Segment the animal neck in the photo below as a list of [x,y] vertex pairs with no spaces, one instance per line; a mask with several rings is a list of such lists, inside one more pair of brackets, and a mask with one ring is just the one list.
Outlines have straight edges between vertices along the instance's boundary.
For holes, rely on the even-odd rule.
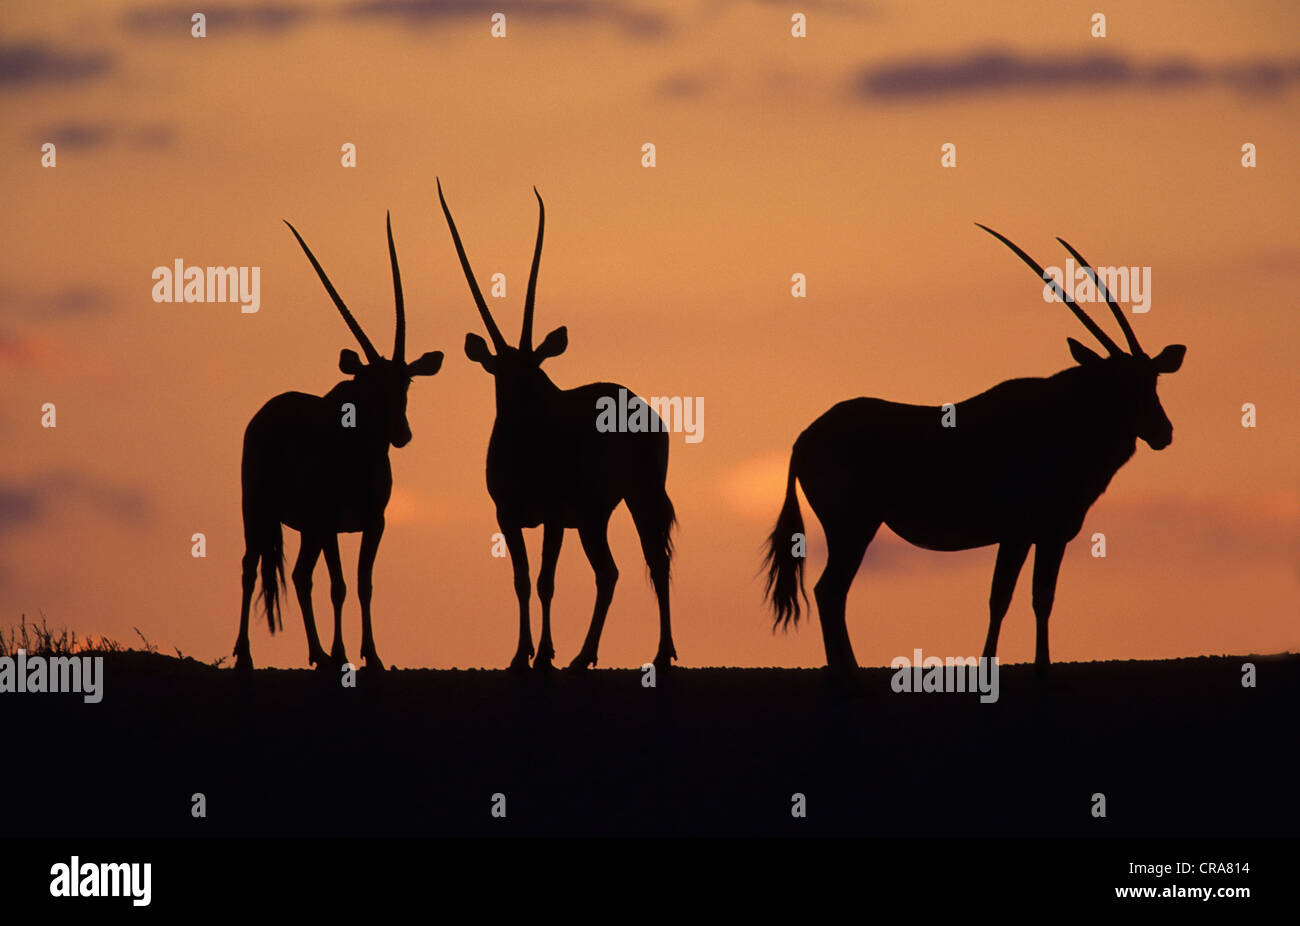
[[1075,366],[1052,377],[1061,392],[1061,407],[1064,413],[1057,419],[1078,459],[1095,461],[1106,469],[1106,482],[1136,451],[1136,441],[1125,396],[1112,380]]
[[509,418],[517,417],[532,418],[541,416],[551,407],[561,391],[545,374],[539,371],[538,376],[525,387],[504,387],[498,379],[495,392],[497,416]]

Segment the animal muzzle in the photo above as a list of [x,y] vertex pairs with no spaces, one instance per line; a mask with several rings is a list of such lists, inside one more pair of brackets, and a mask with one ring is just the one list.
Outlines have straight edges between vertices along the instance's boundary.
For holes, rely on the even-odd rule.
[[1146,441],[1153,450],[1159,451],[1164,449],[1172,443],[1172,427],[1160,431],[1156,434],[1146,438]]

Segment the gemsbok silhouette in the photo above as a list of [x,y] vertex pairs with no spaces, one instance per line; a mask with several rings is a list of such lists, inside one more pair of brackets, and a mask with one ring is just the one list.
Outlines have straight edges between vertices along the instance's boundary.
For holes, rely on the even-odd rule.
[[1126,317],[1086,260],[1065,241],[1057,238],[1086,271],[1120,325],[1130,350],[1126,354],[1025,252],[993,229],[978,225],[1004,243],[1042,278],[1107,351],[1105,359],[1071,337],[1066,340],[1077,365],[1047,378],[1014,378],[955,405],[955,427],[944,427],[942,409],[862,397],[838,403],[810,425],[794,442],[784,503],[768,542],[766,592],[775,613],[774,628],[799,621],[804,561],[794,555],[792,536],[804,532],[795,486],[797,478],[827,537],[828,562],[814,589],[829,669],[840,672],[857,668],[845,623],[846,595],[867,548],[882,523],[913,545],[936,550],[959,550],[998,544],[990,598],[990,624],[982,656],[995,657],[1000,627],[1031,545],[1035,550],[1031,598],[1036,621],[1036,665],[1041,672],[1049,665],[1048,623],[1065,546],[1080,530],[1087,511],[1134,453],[1138,437],[1158,452],[1172,443],[1172,426],[1157,397],[1157,375],[1179,370],[1187,348],[1171,344],[1153,358],[1144,353]]
[[[357,591],[362,613],[362,654],[367,668],[383,669],[375,648],[371,620],[372,574],[392,487],[389,446],[404,447],[412,437],[406,414],[407,392],[413,376],[436,374],[444,357],[440,351],[427,352],[408,364],[405,359],[405,313],[399,269],[389,218],[387,232],[396,306],[395,340],[392,360],[381,357],[337,292],[297,229],[287,223],[343,318],[364,351],[365,361],[349,348],[340,352],[339,369],[350,376],[321,397],[293,391],[273,397],[254,415],[245,432],[241,472],[245,551],[242,562],[242,599],[239,635],[234,650],[237,669],[252,669],[248,632],[250,606],[260,565],[266,615],[273,634],[279,622],[278,589],[285,585],[282,523],[301,532],[300,550],[292,575],[306,630],[310,663],[322,668],[347,662],[341,629],[342,606],[346,592],[337,539],[339,532],[361,532]],[[330,656],[326,656],[317,634],[311,601],[312,574],[322,551],[328,568],[334,617],[334,638]]]
[[637,530],[658,602],[660,635],[655,665],[666,668],[676,656],[671,634],[669,587],[674,509],[665,488],[669,449],[668,435],[650,408],[651,431],[597,431],[598,401],[608,396],[617,402],[622,385],[603,382],[562,390],[539,368],[544,360],[561,354],[567,347],[567,329],[562,326],[549,333],[535,349],[532,344],[533,314],[544,227],[544,203],[534,187],[539,206],[539,221],[518,349],[507,344],[494,321],[477,283],[439,183],[438,194],[469,287],[496,352],[478,334],[468,333],[464,347],[466,355],[495,377],[496,415],[487,453],[487,485],[511,559],[520,620],[518,646],[509,668],[525,669],[534,655],[529,617],[530,581],[523,529],[543,525],[542,561],[536,584],[542,611],[542,633],[532,666],[546,670],[555,657],[549,620],[555,573],[565,528],[576,528],[596,577],[596,598],[592,621],[581,650],[568,667],[581,670],[596,664],[599,641],[618,575],[607,537],[609,518],[620,502],[625,500]]

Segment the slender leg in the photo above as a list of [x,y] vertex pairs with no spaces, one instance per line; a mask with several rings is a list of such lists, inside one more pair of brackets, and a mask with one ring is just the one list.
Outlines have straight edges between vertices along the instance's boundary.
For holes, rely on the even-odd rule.
[[828,668],[835,674],[844,674],[858,668],[847,630],[845,617],[847,594],[867,548],[882,522],[876,522],[827,529],[828,563],[814,588],[827,657]]
[[377,655],[373,635],[371,617],[371,599],[373,588],[373,569],[385,523],[381,518],[363,531],[359,554],[358,569],[358,593],[362,614],[362,631],[361,654],[366,668],[383,670],[384,666]]
[[990,623],[982,657],[991,659],[995,657],[1002,622],[1008,610],[1019,575],[1029,550],[1030,543],[1017,540],[1004,542],[999,546],[989,599],[990,611]]
[[542,612],[542,630],[541,637],[533,664],[533,668],[542,670],[551,668],[555,653],[552,641],[550,618],[550,607],[554,592],[554,577],[564,535],[564,527],[558,522],[548,522],[544,526],[542,557],[539,575],[537,579],[537,590]]
[[569,669],[584,669],[596,664],[599,642],[603,627],[611,602],[618,576],[618,571],[609,547],[607,535],[609,512],[599,519],[587,523],[578,529],[584,550],[595,573],[597,591],[592,621],[580,652],[570,664]]
[[330,594],[334,617],[334,635],[330,655],[335,668],[342,666],[347,660],[342,633],[342,609],[346,594],[346,587],[341,564],[337,534],[330,533],[324,541],[323,552],[330,578]]
[[512,671],[526,670],[534,653],[531,635],[529,612],[529,601],[531,594],[527,550],[523,539],[522,528],[517,526],[504,524],[498,515],[498,524],[505,538],[511,561],[514,579],[514,585],[519,607],[519,639],[516,652],[509,666]]
[[300,538],[300,548],[298,557],[292,572],[292,578],[303,617],[309,649],[309,663],[323,669],[328,661],[317,634],[312,604],[312,575],[322,548],[320,535],[304,531]]
[[1064,542],[1054,541],[1039,541],[1036,545],[1032,585],[1033,608],[1036,621],[1036,641],[1035,666],[1040,675],[1045,673],[1050,662],[1048,642],[1048,623],[1053,603],[1057,581],[1065,547]]
[[660,631],[659,643],[654,663],[660,669],[669,667],[677,655],[672,637],[669,592],[671,549],[669,537],[673,519],[673,509],[667,494],[660,490],[658,497],[648,504],[629,496],[628,506],[638,533],[655,592],[659,611]]
[[246,551],[242,560],[242,595],[239,633],[233,652],[236,658],[235,668],[242,670],[249,670],[253,668],[248,632],[251,601],[255,588],[259,555],[250,544],[246,544]]

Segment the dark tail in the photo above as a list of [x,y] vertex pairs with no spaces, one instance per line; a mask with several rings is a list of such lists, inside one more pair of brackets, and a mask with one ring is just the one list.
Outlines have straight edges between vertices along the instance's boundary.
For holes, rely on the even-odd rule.
[[808,604],[803,578],[806,542],[803,521],[795,488],[796,480],[795,456],[792,452],[788,475],[785,499],[775,526],[767,541],[767,552],[764,562],[768,572],[764,598],[769,601],[774,611],[774,631],[778,625],[786,629],[792,621],[797,625],[801,612],[799,597],[803,596],[804,606]]
[[666,492],[663,496],[663,505],[666,510],[666,516],[662,533],[662,544],[671,574],[671,562],[675,552],[675,547],[672,535],[672,530],[678,523],[674,507]]
[[259,543],[257,551],[260,557],[260,565],[262,588],[261,596],[265,606],[265,611],[271,634],[275,633],[277,629],[282,629],[282,623],[279,602],[279,591],[285,588],[285,572],[282,528],[278,520],[273,527],[263,529],[259,534]]
[[642,546],[649,575],[653,580],[657,567],[662,568],[665,580],[670,577],[672,560],[675,550],[672,534],[673,528],[678,524],[675,510],[666,492],[661,489],[653,497],[630,496],[627,500]]

